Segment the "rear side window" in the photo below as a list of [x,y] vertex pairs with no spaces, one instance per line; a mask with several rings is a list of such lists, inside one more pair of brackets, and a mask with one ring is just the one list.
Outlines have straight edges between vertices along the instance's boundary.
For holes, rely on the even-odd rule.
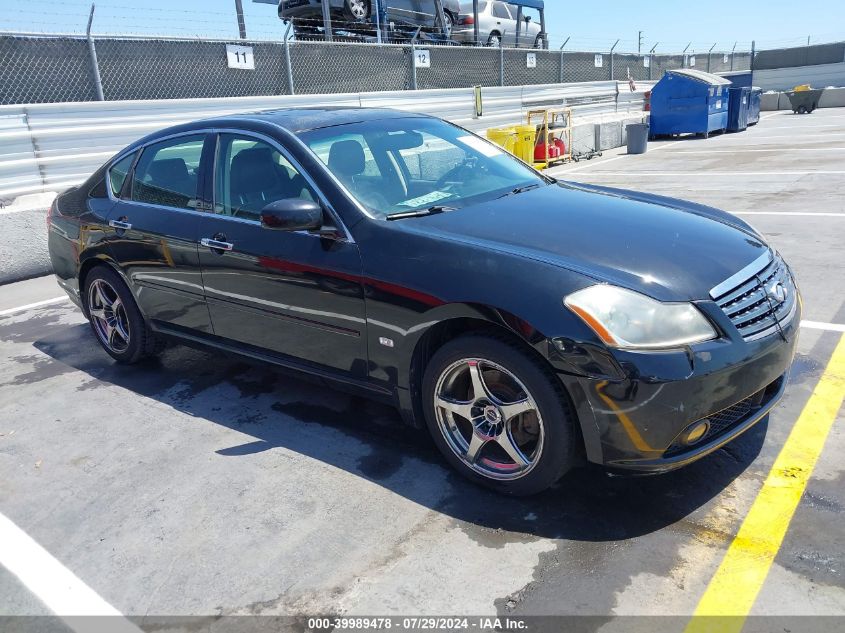
[[205,134],[179,137],[151,145],[144,149],[134,171],[131,198],[134,201],[182,209],[195,209],[200,162]]
[[501,2],[493,2],[493,13],[494,17],[505,19],[511,19],[511,16],[506,5]]
[[128,172],[132,165],[136,154],[132,153],[114,164],[110,169],[108,179],[112,194],[116,197],[118,197],[124,185]]

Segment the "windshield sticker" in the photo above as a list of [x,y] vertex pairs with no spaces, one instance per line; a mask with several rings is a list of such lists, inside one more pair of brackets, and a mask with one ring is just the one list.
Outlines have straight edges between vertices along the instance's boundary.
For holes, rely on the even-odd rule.
[[429,205],[445,198],[447,198],[453,195],[452,193],[440,191],[433,191],[428,194],[402,202],[397,206],[417,207]]
[[456,139],[487,157],[496,157],[502,155],[504,152],[494,145],[474,136],[468,135],[456,138]]

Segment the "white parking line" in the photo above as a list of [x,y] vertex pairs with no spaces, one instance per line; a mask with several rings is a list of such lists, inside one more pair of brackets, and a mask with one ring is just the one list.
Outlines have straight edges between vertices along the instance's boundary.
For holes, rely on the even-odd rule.
[[845,333],[845,324],[837,324],[831,323],[802,320],[800,324],[802,327],[810,329],[817,329],[821,330]]
[[4,515],[0,514],[0,563],[56,615],[63,618],[68,627],[80,633],[90,631],[91,623],[73,619],[80,616],[113,616],[108,623],[108,630],[129,633],[141,633],[140,629],[123,617],[121,613],[109,604],[40,545]]
[[[587,164],[573,168],[559,168],[559,170],[550,170],[546,173],[552,174],[566,174],[575,172],[592,167],[606,164],[629,156],[627,153],[623,153],[614,157],[605,159],[592,164]],[[651,150],[652,152],[661,150],[678,144],[685,141],[673,141],[655,147]]]
[[735,215],[763,215],[786,216],[806,216],[829,217],[845,217],[845,213],[825,212],[787,212],[765,211],[737,211],[732,213]]
[[782,154],[786,153],[801,152],[827,152],[836,151],[840,152],[845,151],[845,147],[801,148],[790,148],[786,151],[783,147],[765,148],[742,148],[737,145],[738,149],[700,150],[681,150],[674,152],[675,155],[698,154],[729,154],[751,152],[773,152]]
[[63,296],[36,302],[0,311],[0,316],[5,316],[24,311],[29,309],[63,302],[69,300],[68,296]]
[[592,172],[589,176],[638,177],[646,176],[663,177],[704,177],[711,176],[726,177],[731,176],[736,177],[759,176],[794,176],[817,175],[845,175],[845,170],[814,170],[804,171],[756,172],[723,172],[701,171],[686,171],[664,172],[650,171],[644,170],[642,171],[633,171],[621,172],[623,171]]

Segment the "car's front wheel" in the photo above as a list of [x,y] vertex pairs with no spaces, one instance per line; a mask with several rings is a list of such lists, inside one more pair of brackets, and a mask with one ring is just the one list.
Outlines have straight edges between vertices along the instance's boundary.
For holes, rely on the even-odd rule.
[[488,335],[467,335],[451,341],[439,349],[429,362],[424,375],[422,393],[426,422],[435,442],[450,464],[471,480],[506,494],[530,495],[548,488],[573,466],[575,459],[575,416],[561,387],[537,360],[509,341]]
[[345,0],[343,12],[346,19],[357,21],[365,21],[370,15],[370,0]]
[[117,273],[105,266],[97,266],[86,276],[84,292],[86,313],[89,319],[91,327],[99,342],[108,354],[121,363],[130,364],[157,353],[163,348],[164,342],[152,332],[143,317],[130,291]]

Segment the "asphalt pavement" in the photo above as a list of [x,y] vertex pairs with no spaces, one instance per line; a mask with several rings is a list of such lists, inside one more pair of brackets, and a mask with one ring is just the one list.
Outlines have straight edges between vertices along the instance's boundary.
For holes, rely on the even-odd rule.
[[[176,615],[593,615],[589,629],[613,630],[611,616],[676,615],[683,624],[717,586],[744,522],[756,514],[778,456],[801,416],[829,414],[831,426],[814,445],[817,461],[809,466],[785,534],[769,543],[775,552],[749,605],[750,615],[845,615],[845,432],[840,405],[818,406],[820,384],[835,396],[845,379],[836,351],[845,330],[845,196],[845,110],[830,109],[803,116],[772,112],[746,133],[651,144],[646,155],[627,156],[624,149],[554,171],[557,177],[683,197],[735,212],[759,229],[792,266],[803,294],[805,322],[786,394],[767,420],[724,448],[682,471],[650,478],[616,478],[590,467],[570,474],[554,489],[531,499],[507,499],[470,485],[448,468],[423,433],[403,427],[394,410],[242,359],[173,345],[159,359],[133,367],[117,366],[97,345],[84,319],[49,276],[0,288],[0,519],[0,615],[49,614],[59,608],[62,588],[45,580],[67,570],[78,585],[82,612],[113,612],[133,616]],[[36,560],[43,574],[27,574]]]

